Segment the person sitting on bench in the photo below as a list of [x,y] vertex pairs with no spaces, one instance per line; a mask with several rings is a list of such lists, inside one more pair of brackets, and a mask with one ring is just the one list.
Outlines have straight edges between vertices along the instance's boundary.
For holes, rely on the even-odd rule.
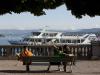
[[[29,49],[28,51],[28,47],[24,46],[23,49],[23,51],[19,54],[17,54],[17,56],[18,60],[23,61],[23,57],[28,57],[33,56],[33,54]],[[32,64],[30,63],[32,62],[28,63],[28,64]],[[25,64],[24,62],[23,64]]]
[[[63,53],[64,57],[67,57],[65,56],[69,54],[72,55],[72,53],[68,45],[64,45],[63,48]],[[62,62],[64,71],[66,72],[66,67],[68,62],[67,61],[63,61],[65,62]]]
[[[54,45],[54,56],[58,56],[60,60],[60,53],[62,52],[62,48],[60,47],[58,47]],[[48,67],[47,71],[49,71],[51,65],[58,65],[58,69],[60,72],[60,68],[61,62],[50,62]]]

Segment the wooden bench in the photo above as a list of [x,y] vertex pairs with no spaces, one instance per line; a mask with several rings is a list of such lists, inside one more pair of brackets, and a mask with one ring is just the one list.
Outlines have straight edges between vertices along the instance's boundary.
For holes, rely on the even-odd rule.
[[23,62],[24,64],[22,65],[26,65],[26,71],[30,71],[29,66],[31,65],[30,62],[70,62],[70,66],[69,64],[70,68],[71,72],[72,72],[71,66],[74,64],[75,60],[75,59],[74,55],[67,55],[66,57],[60,58],[57,56],[37,56],[27,57],[23,57]]

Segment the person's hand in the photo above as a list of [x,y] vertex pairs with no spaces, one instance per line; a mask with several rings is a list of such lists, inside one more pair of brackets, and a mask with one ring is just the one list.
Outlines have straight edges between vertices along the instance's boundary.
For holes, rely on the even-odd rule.
[[20,56],[20,53],[16,53],[16,56]]
[[69,56],[74,56],[74,54],[69,54]]
[[63,53],[63,51],[59,51],[59,53]]

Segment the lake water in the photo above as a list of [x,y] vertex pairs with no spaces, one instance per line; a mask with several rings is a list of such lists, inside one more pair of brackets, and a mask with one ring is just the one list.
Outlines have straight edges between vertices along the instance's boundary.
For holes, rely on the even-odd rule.
[[11,44],[7,41],[10,40],[21,40],[23,38],[21,37],[11,36],[7,36],[5,37],[0,37],[0,45],[9,45]]
[[4,35],[6,37],[0,37],[0,45],[9,45],[11,44],[7,41],[10,40],[21,40],[23,36],[24,37],[27,36],[31,34],[32,30],[0,30],[0,34]]

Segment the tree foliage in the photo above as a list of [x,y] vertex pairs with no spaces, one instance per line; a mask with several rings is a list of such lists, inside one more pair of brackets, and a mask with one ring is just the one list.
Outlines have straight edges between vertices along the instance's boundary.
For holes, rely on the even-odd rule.
[[27,11],[32,13],[37,16],[39,16],[45,14],[45,10],[44,12],[43,9],[53,9],[63,4],[62,0],[0,0],[0,15],[7,13],[13,13],[11,12],[17,13],[26,12]]
[[65,0],[65,3],[69,11],[70,9],[71,11],[71,13],[77,17],[80,18],[83,16],[81,15],[88,15],[92,17],[94,17],[96,15],[100,15],[100,0]]
[[[55,9],[55,8],[64,4],[65,4],[68,10],[71,10],[71,13],[77,17],[80,18],[83,16],[81,15],[87,15],[91,16],[91,17],[96,15],[100,15],[100,9],[99,0],[0,0],[0,15],[2,15],[6,13],[10,13],[11,14],[12,12],[17,13],[25,12],[29,12],[35,15],[36,16],[38,16],[46,14],[44,10],[45,9]],[[61,14],[63,14],[62,12]]]

